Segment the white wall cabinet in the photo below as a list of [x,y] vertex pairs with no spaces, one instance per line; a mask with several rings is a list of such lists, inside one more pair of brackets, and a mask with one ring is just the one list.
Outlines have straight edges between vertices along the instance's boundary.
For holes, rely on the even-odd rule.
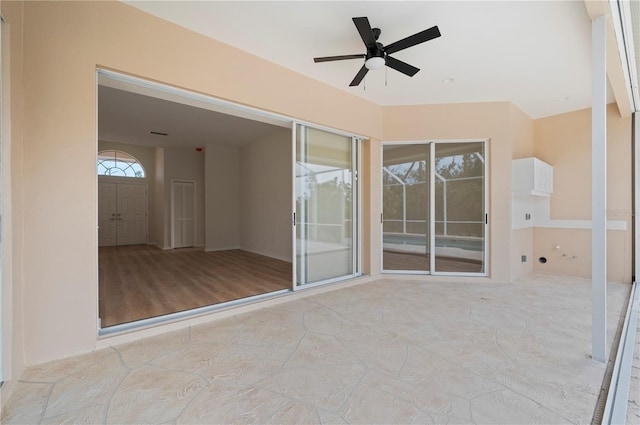
[[549,214],[549,198],[553,192],[553,167],[550,165],[534,157],[518,159],[512,161],[512,229],[519,229],[535,227],[535,223],[548,218]]
[[553,192],[553,167],[550,165],[534,157],[518,159],[512,161],[512,191],[514,195],[523,196],[535,196],[550,197]]

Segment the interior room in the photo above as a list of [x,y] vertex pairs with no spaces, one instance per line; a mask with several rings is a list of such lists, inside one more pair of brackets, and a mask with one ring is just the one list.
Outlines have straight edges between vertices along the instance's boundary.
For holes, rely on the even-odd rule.
[[287,219],[291,194],[291,132],[288,128],[212,110],[212,105],[192,106],[193,100],[176,96],[167,101],[167,94],[150,91],[141,95],[142,88],[131,82],[122,82],[101,74],[98,89],[98,174],[99,316],[101,327],[105,328],[289,289],[292,279],[292,238]]

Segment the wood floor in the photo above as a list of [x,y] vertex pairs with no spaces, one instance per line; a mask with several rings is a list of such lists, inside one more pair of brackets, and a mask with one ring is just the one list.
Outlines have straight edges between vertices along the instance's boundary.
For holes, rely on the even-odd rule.
[[103,328],[115,325],[271,292],[291,288],[292,276],[292,265],[288,262],[240,250],[207,252],[197,248],[188,248],[172,250],[164,250],[148,245],[99,247],[99,310]]

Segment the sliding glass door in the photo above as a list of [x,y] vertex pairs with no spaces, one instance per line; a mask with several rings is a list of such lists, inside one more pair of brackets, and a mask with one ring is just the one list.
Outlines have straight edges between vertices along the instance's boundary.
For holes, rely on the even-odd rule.
[[465,142],[439,142],[385,143],[382,147],[382,268],[384,272],[468,275],[486,276],[486,180],[485,141],[469,141]]
[[432,223],[434,237],[433,241],[434,273],[445,274],[474,274],[485,275],[486,188],[485,175],[485,142],[468,142],[466,143],[434,143],[433,174],[433,215],[434,219]]
[[383,194],[382,239],[383,251],[382,266],[385,271],[429,272],[430,268],[429,244],[430,226],[429,216],[430,210],[430,150],[428,145],[421,144],[393,144],[383,145],[383,164],[382,168]]
[[302,125],[296,125],[295,210],[294,216],[296,257],[296,280],[294,289],[305,285],[327,283],[356,276],[359,272],[357,267],[358,203],[358,186],[356,180],[357,151],[358,139],[317,129]]

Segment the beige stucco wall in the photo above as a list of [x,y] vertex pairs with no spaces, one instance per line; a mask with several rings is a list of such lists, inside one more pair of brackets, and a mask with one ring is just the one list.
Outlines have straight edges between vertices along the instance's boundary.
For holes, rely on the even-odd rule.
[[[534,121],[529,117],[513,105],[510,105],[509,116],[509,126],[510,136],[512,143],[512,159],[524,158],[533,156],[534,152]],[[533,252],[534,242],[534,232],[533,228],[526,228],[524,229],[516,229],[511,231],[511,280],[513,281],[533,271],[535,261]],[[522,261],[522,255],[526,256],[526,262]]]
[[[577,220],[591,220],[591,109],[587,109],[536,120],[534,124],[535,156],[554,166],[554,192],[550,200],[550,219]],[[614,103],[607,108],[607,198],[608,220],[626,221],[627,230],[608,230],[607,235],[607,278],[612,281],[631,282],[631,251],[631,212],[632,208],[631,199],[631,118],[621,118]],[[563,229],[535,228],[534,241],[535,270],[589,277],[591,273],[591,231],[587,229]],[[547,257],[547,263],[541,264],[536,260],[542,256]]]
[[382,176],[378,169],[382,165],[381,158],[380,140],[376,139],[370,139],[362,141],[361,154],[362,175],[361,190],[362,190],[361,199],[363,210],[361,213],[362,227],[362,242],[363,246],[362,255],[362,267],[363,273],[373,276],[381,274],[381,244],[382,238],[380,225],[381,203],[381,194]]
[[[25,305],[24,358],[28,365],[91,350],[96,344],[97,275],[96,192],[95,160],[96,148],[96,66],[117,70],[332,127],[358,133],[380,135],[382,123],[380,107],[288,70],[151,16],[118,2],[25,2],[24,7],[24,119],[30,123],[24,134],[24,208],[32,213],[25,215],[24,258],[39,266],[25,269],[24,284]],[[52,188],[50,177],[65,169],[64,181]]]
[[292,179],[292,133],[290,129],[282,128],[275,132],[240,149],[240,167],[236,175],[227,177],[239,179],[240,207],[240,247],[245,250],[291,262],[292,258]]
[[4,401],[24,367],[24,304],[25,298],[23,281],[24,277],[23,235],[24,221],[23,147],[23,75],[22,70],[23,56],[22,4],[3,1],[0,6],[4,21],[2,25],[2,205],[2,367],[4,384],[0,389],[0,403],[4,406]]

